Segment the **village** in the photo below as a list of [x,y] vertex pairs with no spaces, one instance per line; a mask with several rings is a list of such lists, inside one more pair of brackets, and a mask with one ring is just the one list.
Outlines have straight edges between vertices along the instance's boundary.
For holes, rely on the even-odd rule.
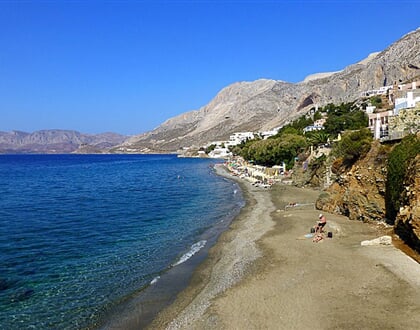
[[[387,103],[379,107],[370,103],[366,107],[365,111],[369,119],[368,127],[371,131],[374,139],[384,142],[399,140],[408,134],[418,132],[420,125],[420,87],[420,81],[414,81],[408,84],[393,85],[363,92],[359,100],[368,100],[374,97],[386,100]],[[199,157],[219,158],[226,159],[226,166],[232,174],[249,181],[254,185],[267,188],[277,181],[287,184],[291,183],[292,170],[287,170],[284,162],[280,165],[269,167],[252,164],[239,157],[233,155],[230,148],[257,137],[266,139],[277,134],[281,127],[277,127],[270,131],[258,132],[238,132],[231,135],[228,141],[214,141],[209,143],[198,152]],[[304,133],[323,130],[327,114],[323,114],[323,118],[315,120],[313,124],[304,128]],[[331,145],[311,147],[309,158],[317,158],[323,154],[328,155]],[[205,151],[210,146],[214,147],[207,155]],[[309,110],[307,117],[313,114],[314,110]],[[340,134],[335,141],[341,140]]]

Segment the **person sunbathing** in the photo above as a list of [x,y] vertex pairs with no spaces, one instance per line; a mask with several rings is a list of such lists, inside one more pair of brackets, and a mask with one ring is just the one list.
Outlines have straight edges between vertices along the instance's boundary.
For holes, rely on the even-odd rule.
[[323,235],[320,233],[319,233],[315,235],[313,239],[313,242],[318,242],[322,240],[323,239]]

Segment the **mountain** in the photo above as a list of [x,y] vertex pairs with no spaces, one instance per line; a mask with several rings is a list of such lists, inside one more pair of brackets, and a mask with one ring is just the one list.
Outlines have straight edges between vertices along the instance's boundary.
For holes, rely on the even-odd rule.
[[68,130],[41,130],[30,133],[18,131],[6,132],[0,132],[0,153],[101,153],[108,152],[109,149],[124,142],[128,137],[114,133],[105,133],[93,135],[85,134],[76,131]]
[[263,79],[251,82],[237,82],[221,90],[211,102],[198,110],[187,112],[167,120],[154,130],[131,138],[112,150],[120,152],[174,152],[184,147],[200,146],[212,141],[225,140],[234,132],[268,130],[282,125],[286,122],[299,116],[316,105],[322,106],[329,103],[337,103],[354,101],[365,91],[393,84],[395,82],[404,82],[420,76],[420,28],[415,31],[409,33],[381,52],[371,54],[367,58],[340,71],[310,75],[303,81],[299,83],[290,83],[282,81]]

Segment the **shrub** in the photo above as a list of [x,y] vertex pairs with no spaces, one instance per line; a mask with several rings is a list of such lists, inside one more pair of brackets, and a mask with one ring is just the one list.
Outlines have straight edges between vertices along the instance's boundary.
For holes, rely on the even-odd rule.
[[216,146],[217,145],[213,144],[209,146],[205,149],[205,152],[208,154],[216,148]]
[[343,158],[343,164],[347,167],[351,166],[355,162],[362,157],[365,156],[370,149],[372,140],[372,136],[371,131],[367,128],[356,131],[352,131],[344,133],[342,139],[335,146],[333,150],[335,156]]
[[388,223],[393,224],[400,207],[400,197],[404,187],[403,183],[406,175],[406,173],[410,160],[420,153],[420,139],[414,135],[410,135],[405,138],[393,149],[389,155],[388,161],[387,178],[385,188],[385,199],[386,215]]
[[370,101],[373,107],[374,106],[378,108],[381,108],[382,106],[382,98],[379,96],[374,96],[370,98]]

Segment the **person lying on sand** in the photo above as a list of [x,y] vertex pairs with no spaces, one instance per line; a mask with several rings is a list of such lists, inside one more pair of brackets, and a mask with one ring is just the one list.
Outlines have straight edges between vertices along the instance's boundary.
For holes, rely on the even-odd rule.
[[319,233],[315,235],[313,239],[313,242],[318,242],[322,240],[323,239],[323,235],[320,233]]

